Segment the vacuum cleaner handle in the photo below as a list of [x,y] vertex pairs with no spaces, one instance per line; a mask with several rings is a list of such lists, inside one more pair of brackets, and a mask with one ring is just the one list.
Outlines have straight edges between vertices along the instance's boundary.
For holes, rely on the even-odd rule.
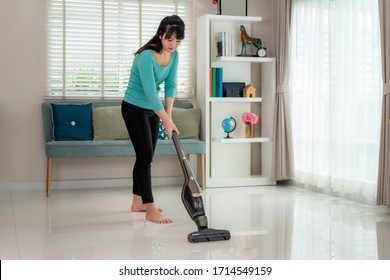
[[188,212],[191,217],[196,223],[199,229],[203,229],[207,228],[207,218],[205,215],[203,201],[202,197],[200,192],[201,188],[196,180],[194,175],[189,161],[186,157],[183,147],[179,138],[175,130],[172,134],[172,139],[176,148],[179,159],[183,172],[185,180],[182,191],[182,200]]
[[172,131],[172,139],[174,143],[174,145],[177,151],[178,155],[180,159],[186,158],[186,156],[184,150],[184,149],[178,135],[176,131]]
[[[176,131],[172,131],[172,139],[177,152],[182,169],[186,180],[186,182],[190,182],[194,180],[195,177],[193,172],[189,161],[186,156],[185,152],[179,137],[178,136]],[[197,190],[197,188],[193,188],[193,191]],[[198,188],[198,183],[194,182],[197,186]]]

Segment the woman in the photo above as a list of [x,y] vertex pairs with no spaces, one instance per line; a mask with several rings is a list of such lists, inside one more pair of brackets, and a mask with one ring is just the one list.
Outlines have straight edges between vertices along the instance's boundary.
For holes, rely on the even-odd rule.
[[[177,49],[184,38],[185,25],[181,18],[176,15],[166,17],[162,20],[154,37],[136,52],[126,92],[122,104],[122,113],[128,132],[136,153],[136,161],[133,170],[133,200],[131,208],[132,212],[146,212],[145,220],[165,224],[172,223],[171,219],[162,214],[162,210],[156,207],[152,194],[151,175],[151,163],[153,159],[155,147],[157,142],[160,118],[170,139],[173,131],[179,132],[172,120],[171,114],[176,90],[176,81],[179,55]],[[159,97],[160,85],[165,81],[165,110]]]

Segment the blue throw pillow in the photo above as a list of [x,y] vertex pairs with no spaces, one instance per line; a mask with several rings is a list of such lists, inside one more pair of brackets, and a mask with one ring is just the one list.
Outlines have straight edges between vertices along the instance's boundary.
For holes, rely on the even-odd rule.
[[159,139],[163,139],[164,140],[169,139],[169,137],[165,130],[165,129],[162,124],[162,122],[160,119],[159,128],[158,137]]
[[53,120],[54,132],[53,139],[57,141],[76,140],[93,140],[92,110],[92,103],[69,104],[63,103],[51,103]]

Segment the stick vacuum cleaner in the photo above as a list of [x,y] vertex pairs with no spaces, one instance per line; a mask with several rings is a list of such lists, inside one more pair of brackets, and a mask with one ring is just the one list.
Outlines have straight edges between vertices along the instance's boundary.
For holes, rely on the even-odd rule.
[[172,137],[180,162],[184,174],[185,180],[182,190],[181,195],[182,200],[187,211],[191,218],[198,227],[198,231],[190,233],[188,236],[188,241],[193,243],[213,241],[228,240],[232,237],[228,230],[224,230],[208,228],[208,223],[204,208],[203,200],[200,191],[200,187],[194,176],[189,160],[187,159],[182,145],[177,133],[173,130]]

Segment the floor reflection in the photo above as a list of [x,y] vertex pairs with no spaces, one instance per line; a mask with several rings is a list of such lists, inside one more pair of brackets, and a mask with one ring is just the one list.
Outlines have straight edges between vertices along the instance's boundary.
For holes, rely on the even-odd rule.
[[1,259],[115,259],[158,260],[291,260],[390,260],[390,212],[389,208],[363,204],[295,187],[261,187],[208,189],[202,193],[210,228],[230,230],[232,236],[231,240],[192,244],[187,241],[187,235],[197,230],[196,226],[187,213],[180,199],[181,187],[174,186],[155,189],[156,200],[165,213],[175,221],[171,225],[158,225],[144,220],[144,213],[133,213],[129,210],[131,195],[128,188],[73,190],[56,191],[50,199],[46,198],[42,192],[28,191],[1,196],[0,215],[1,233],[0,237]]
[[388,216],[382,217],[382,220],[376,223],[377,241],[378,255],[378,259],[381,260],[390,260],[390,215],[386,215]]

